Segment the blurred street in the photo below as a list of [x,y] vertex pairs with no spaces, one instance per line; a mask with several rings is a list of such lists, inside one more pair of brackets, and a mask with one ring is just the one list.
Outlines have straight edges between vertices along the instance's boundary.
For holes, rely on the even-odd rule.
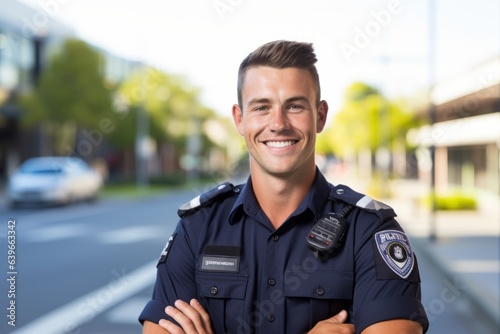
[[[393,188],[396,196],[387,202],[395,208],[401,224],[410,235],[420,261],[427,263],[422,270],[423,302],[431,322],[431,333],[499,333],[500,326],[500,199],[494,196],[480,198],[478,211],[438,211],[432,219],[431,213],[417,206],[416,199],[425,192],[425,187],[414,181],[400,181],[394,183]],[[446,318],[450,310],[459,316],[459,326],[461,330],[451,330],[452,324],[441,323],[440,318]],[[436,237],[431,240],[431,233]]]
[[[2,207],[0,218],[4,221],[15,219],[17,223],[17,240],[16,327],[8,326],[5,320],[0,325],[0,333],[137,333],[142,331],[136,317],[150,296],[155,275],[155,262],[177,221],[176,207],[194,197],[194,191],[180,191],[174,194],[163,194],[147,199],[104,199],[92,204],[80,204],[60,208],[7,210]],[[490,315],[498,314],[499,286],[498,216],[493,216],[494,210],[476,213],[448,214],[440,213],[438,219],[439,224],[437,241],[429,242],[426,212],[418,210],[410,200],[418,191],[419,185],[406,182],[394,185],[400,191],[398,196],[386,201],[394,207],[399,214],[399,220],[410,235],[419,261],[423,286],[423,303],[431,322],[430,333],[480,334],[497,333]],[[0,294],[7,295],[5,280],[1,284]],[[4,223],[0,236],[5,241],[6,228]],[[6,255],[6,243],[1,243],[2,251]],[[483,215],[490,214],[488,222]]]
[[[193,197],[193,192],[188,191],[141,200],[104,199],[92,204],[83,203],[64,207],[32,209],[23,209],[7,212],[2,205],[1,211],[2,229],[0,234],[2,254],[7,258],[6,235],[7,220],[16,219],[16,249],[17,271],[15,290],[16,316],[15,327],[9,326],[4,315],[0,327],[0,333],[137,333],[141,331],[137,318],[140,311],[150,297],[155,276],[155,264],[164,245],[177,221],[176,210],[181,203]],[[3,278],[0,291],[1,296],[7,296],[8,283]],[[2,308],[5,314],[8,305],[3,297]],[[7,270],[4,264],[4,278]]]

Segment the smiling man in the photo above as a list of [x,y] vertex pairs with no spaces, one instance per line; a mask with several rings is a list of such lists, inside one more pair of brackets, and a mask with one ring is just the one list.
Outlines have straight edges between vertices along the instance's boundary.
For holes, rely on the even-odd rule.
[[245,184],[236,186],[225,183],[187,203],[179,209],[180,221],[161,255],[157,268],[158,274],[152,298],[139,317],[146,333],[356,333],[413,334],[426,332],[428,321],[420,301],[420,281],[417,262],[408,238],[394,218],[395,214],[391,208],[345,186],[329,184],[315,165],[315,136],[324,129],[329,107],[321,98],[319,78],[315,65],[317,60],[311,44],[286,41],[275,41],[261,46],[244,59],[240,66],[238,78],[238,104],[233,106],[232,113],[237,130],[244,137],[250,158],[250,176]]

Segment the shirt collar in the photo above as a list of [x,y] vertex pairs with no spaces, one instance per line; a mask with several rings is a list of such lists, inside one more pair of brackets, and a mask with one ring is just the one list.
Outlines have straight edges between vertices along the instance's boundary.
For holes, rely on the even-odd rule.
[[[293,216],[298,215],[309,209],[314,216],[319,216],[322,212],[330,192],[330,185],[318,168],[316,168],[316,173],[314,181],[309,191],[292,215]],[[250,175],[247,181],[233,206],[233,207],[229,216],[229,222],[232,224],[236,223],[241,217],[242,214],[245,213],[250,216],[255,217],[261,209],[256,198],[255,197],[251,183],[251,177]]]
[[251,176],[249,176],[246,183],[243,187],[240,194],[237,199],[232,208],[229,216],[229,220],[230,224],[236,223],[241,217],[244,211],[251,216],[255,216],[260,209],[260,207],[255,197],[251,183]]
[[321,215],[329,196],[330,190],[330,185],[318,168],[316,168],[316,173],[315,178],[311,187],[308,193],[293,214],[293,215],[297,215],[303,213],[309,209],[314,216],[318,216]]

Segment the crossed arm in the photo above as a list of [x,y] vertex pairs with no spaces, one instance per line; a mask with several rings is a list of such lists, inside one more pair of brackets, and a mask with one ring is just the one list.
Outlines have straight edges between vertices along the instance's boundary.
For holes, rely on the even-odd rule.
[[[168,320],[160,320],[159,325],[148,321],[144,321],[143,334],[215,334],[211,326],[210,316],[196,299],[192,299],[189,304],[183,301],[179,300],[175,302],[175,307],[169,305],[165,310],[166,314],[170,316],[182,326],[180,327]],[[395,319],[377,323],[370,326],[363,330],[362,334],[419,334],[423,333],[422,325],[417,322],[405,319]],[[331,318],[318,322],[315,327],[310,330],[307,334],[354,334],[355,330],[354,325],[344,323],[347,318],[347,311],[342,311]]]

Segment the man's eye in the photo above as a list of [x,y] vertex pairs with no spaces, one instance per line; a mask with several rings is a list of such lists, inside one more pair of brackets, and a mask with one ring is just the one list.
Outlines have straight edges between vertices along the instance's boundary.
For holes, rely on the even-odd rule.
[[305,108],[301,105],[293,104],[295,105],[290,105],[288,108],[289,110],[294,111],[299,111]]
[[266,106],[260,106],[256,107],[252,110],[257,111],[264,111],[268,110],[268,107]]

